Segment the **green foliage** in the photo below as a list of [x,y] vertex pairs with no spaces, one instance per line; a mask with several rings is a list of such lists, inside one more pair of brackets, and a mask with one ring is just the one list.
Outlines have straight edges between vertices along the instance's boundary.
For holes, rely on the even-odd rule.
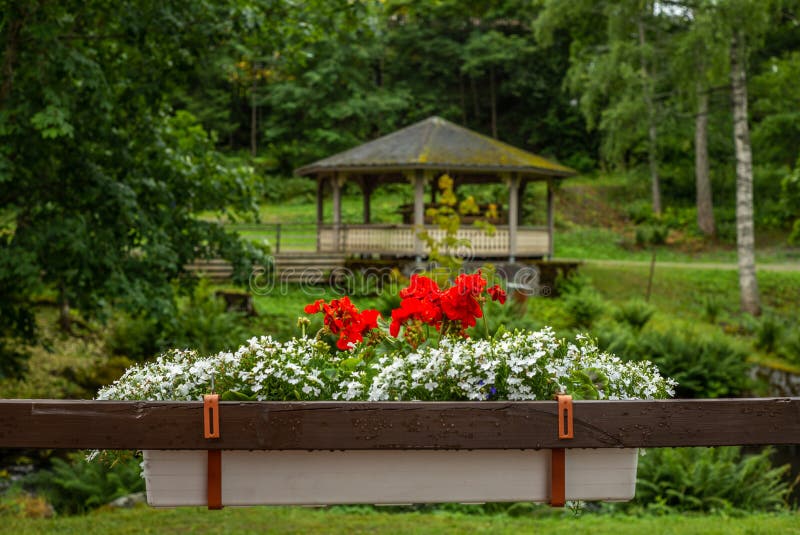
[[710,323],[715,323],[719,317],[720,313],[723,309],[723,302],[715,295],[705,295],[702,300],[702,309],[704,318]]
[[773,511],[787,509],[787,501],[791,488],[785,478],[790,466],[773,467],[770,458],[772,450],[767,448],[754,455],[743,455],[740,447],[720,447],[716,448],[662,448],[649,450],[640,458],[637,476],[636,499],[627,508],[644,507],[646,511],[661,514],[679,512],[714,512]]
[[52,468],[34,473],[23,480],[22,485],[44,495],[57,512],[63,514],[73,514],[84,513],[102,506],[120,497],[136,492],[144,491],[145,486],[140,470],[140,460],[137,456],[119,457],[112,465],[106,465],[100,462],[87,462],[82,454],[73,454],[66,461],[56,457],[52,459]]
[[799,155],[794,171],[783,179],[782,184],[782,191],[781,200],[790,216],[788,220],[793,221],[791,233],[788,239],[789,243],[795,245],[800,245],[800,157]]
[[29,353],[25,346],[36,342],[35,335],[35,318],[33,310],[32,294],[40,288],[33,254],[12,242],[13,233],[0,223],[0,297],[0,360],[0,378],[9,377],[20,377],[24,373]]
[[644,326],[649,322],[655,312],[655,307],[642,300],[632,300],[621,304],[614,314],[615,320],[621,323],[625,323],[635,331],[641,331]]
[[196,349],[202,353],[209,353],[235,347],[242,343],[247,336],[247,332],[242,321],[242,314],[225,312],[225,302],[215,297],[210,287],[202,286],[201,289],[180,305],[178,313],[168,324],[168,328],[163,332],[159,344],[162,348],[175,347]]
[[253,213],[256,182],[251,168],[228,160],[215,150],[216,136],[207,132],[190,112],[170,108],[171,89],[197,68],[202,49],[225,34],[216,21],[224,20],[227,6],[202,2],[172,6],[137,0],[127,0],[111,6],[101,2],[62,2],[37,6],[4,2],[0,31],[5,61],[0,107],[0,199],[12,222],[3,226],[3,263],[0,267],[0,283],[22,276],[3,315],[3,335],[30,331],[30,298],[38,283],[57,292],[64,328],[70,329],[70,307],[87,317],[104,319],[111,305],[164,318],[174,313],[174,280],[181,279],[185,290],[192,284],[182,266],[196,258],[221,257],[231,259],[240,280],[248,275],[253,262],[261,259],[259,252],[216,223],[198,219],[201,213],[214,212],[237,218]]
[[755,346],[760,349],[768,353],[774,353],[779,346],[784,334],[785,327],[782,321],[773,315],[766,314],[761,317],[756,330],[756,335]]
[[112,354],[124,356],[137,361],[146,360],[171,347],[190,348],[206,353],[218,351],[238,345],[247,337],[247,329],[241,314],[225,312],[225,302],[215,296],[212,287],[202,282],[192,296],[180,300],[175,316],[157,322],[146,316],[135,316],[122,312],[113,319],[105,342]]
[[569,323],[571,327],[582,329],[588,329],[606,312],[606,304],[602,297],[594,290],[590,288],[582,288],[581,290],[568,292],[563,298],[563,305],[569,319]]
[[666,241],[668,233],[668,228],[666,225],[652,224],[647,225],[640,225],[636,227],[635,236],[636,243],[638,246],[645,247],[655,245],[663,245]]
[[684,398],[702,398],[735,397],[743,394],[748,387],[746,355],[743,351],[721,334],[701,334],[683,329],[671,329],[667,331],[647,330],[637,334],[628,329],[604,329],[598,333],[599,342],[601,347],[624,358],[633,360],[648,359],[655,363],[661,372],[677,380],[676,396]]

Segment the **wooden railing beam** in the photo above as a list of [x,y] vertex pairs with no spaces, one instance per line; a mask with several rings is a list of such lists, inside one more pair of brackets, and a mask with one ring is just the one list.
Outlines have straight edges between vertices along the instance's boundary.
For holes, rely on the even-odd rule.
[[567,444],[557,438],[557,404],[553,401],[513,402],[454,402],[450,403],[400,402],[367,403],[355,402],[221,402],[220,407],[221,437],[211,446],[203,437],[202,402],[144,402],[37,400],[0,400],[0,448],[137,449],[271,449],[299,450],[326,449],[517,449],[565,447],[592,448],[800,444],[800,398],[763,398],[753,399],[630,401],[574,401],[574,438]]

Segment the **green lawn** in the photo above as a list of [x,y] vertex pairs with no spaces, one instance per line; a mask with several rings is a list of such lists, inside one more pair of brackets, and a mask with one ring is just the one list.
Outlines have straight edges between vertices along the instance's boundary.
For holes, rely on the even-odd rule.
[[270,533],[275,534],[306,533],[321,533],[353,535],[363,533],[441,534],[445,533],[462,534],[475,533],[512,534],[525,533],[574,535],[583,533],[601,535],[678,534],[763,535],[796,534],[800,532],[800,514],[752,515],[735,518],[720,516],[696,516],[630,517],[585,515],[577,518],[567,512],[562,516],[539,518],[512,518],[505,516],[471,516],[449,513],[402,513],[325,511],[293,508],[251,508],[210,511],[194,509],[157,510],[142,508],[130,510],[100,512],[84,516],[53,519],[4,519],[0,532],[19,535],[52,533],[84,535],[95,534],[187,534],[191,533],[224,534]]
[[[576,226],[568,229],[556,229],[554,243],[554,256],[559,259],[635,260],[650,262],[652,255],[652,250],[623,246],[623,237],[619,232],[606,228]],[[723,263],[736,264],[737,254],[733,244],[728,245],[707,245],[697,252],[688,252],[675,247],[661,246],[657,248],[657,261],[697,263]],[[758,263],[800,263],[800,249],[787,247],[779,242],[775,243],[775,237],[766,237],[757,240],[756,258]]]
[[[724,311],[735,313],[739,308],[738,272],[733,270],[697,269],[685,269],[665,267],[656,264],[651,300],[661,312],[697,318],[702,317],[704,302],[708,299],[717,300]],[[619,266],[587,263],[580,267],[580,272],[589,276],[594,286],[607,299],[613,302],[620,302],[630,299],[645,297],[650,265],[632,266]],[[791,319],[795,318],[800,288],[800,272],[779,272],[761,271],[757,273],[763,306],[768,310]]]

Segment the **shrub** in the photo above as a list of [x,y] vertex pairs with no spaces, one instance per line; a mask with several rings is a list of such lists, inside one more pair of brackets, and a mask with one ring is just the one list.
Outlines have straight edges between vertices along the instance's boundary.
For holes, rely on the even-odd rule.
[[629,507],[639,504],[651,512],[722,512],[779,510],[787,507],[787,501],[791,488],[784,477],[790,466],[773,467],[770,458],[772,450],[768,448],[755,455],[742,455],[740,447],[720,447],[716,448],[665,448],[649,450],[640,459],[635,500]]
[[595,321],[605,312],[606,306],[605,301],[595,290],[586,288],[576,293],[569,293],[563,299],[564,308],[569,318],[569,325],[573,327],[585,329],[591,328]]
[[69,457],[69,462],[59,458],[52,458],[52,469],[39,471],[23,479],[22,484],[24,488],[35,491],[46,498],[58,513],[67,514],[83,513],[106,504],[120,497],[136,492],[144,491],[145,485],[140,473],[140,462],[138,457],[118,457],[111,466],[100,462],[87,462],[82,454],[74,454]]
[[715,295],[708,295],[703,298],[702,305],[704,318],[710,323],[715,324],[723,308],[722,301]]
[[702,335],[689,331],[670,330],[665,332],[647,331],[637,335],[623,329],[616,329],[600,333],[599,340],[602,347],[625,358],[637,360],[644,359],[652,360],[664,374],[674,378],[679,383],[676,391],[677,397],[692,398],[734,397],[743,394],[749,386],[745,353],[722,335]]
[[775,353],[782,341],[785,327],[782,321],[772,314],[765,314],[761,319],[756,328],[756,335],[755,346],[760,349],[768,353]]
[[786,328],[782,341],[778,350],[778,355],[791,363],[800,365],[800,327],[796,326],[793,328]]
[[635,331],[641,331],[643,327],[647,324],[655,312],[655,308],[647,302],[640,300],[632,300],[622,304],[615,312],[614,316],[617,321],[628,325]]
[[159,344],[160,333],[158,325],[155,321],[139,316],[134,316],[121,312],[115,317],[110,326],[106,340],[106,346],[111,354],[128,358],[135,361],[140,361],[151,357],[158,353],[161,348]]
[[636,244],[641,247],[644,247],[654,245],[663,245],[666,241],[670,229],[666,225],[654,224],[649,224],[647,225],[640,225],[636,227],[635,236]]
[[150,358],[169,347],[193,348],[207,353],[236,346],[242,342],[247,336],[242,314],[226,312],[224,302],[215,296],[210,286],[204,280],[198,286],[192,296],[181,301],[176,312],[166,321],[159,323],[147,318],[120,313],[113,321],[106,340],[106,346],[113,355],[123,356],[135,361],[142,361]]

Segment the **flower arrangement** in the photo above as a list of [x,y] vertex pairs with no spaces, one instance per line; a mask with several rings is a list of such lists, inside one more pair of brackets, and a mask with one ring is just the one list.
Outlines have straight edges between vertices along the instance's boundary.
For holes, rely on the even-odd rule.
[[[557,338],[550,327],[536,332],[506,332],[500,329],[491,339],[470,338],[467,333],[483,316],[483,304],[489,299],[505,303],[506,295],[500,286],[487,287],[487,280],[479,273],[459,275],[448,288],[442,288],[431,278],[413,275],[407,288],[400,291],[401,303],[385,321],[376,310],[359,310],[347,296],[327,302],[320,300],[305,307],[306,314],[323,314],[323,326],[314,338],[306,335],[307,317],[300,320],[303,336],[282,343],[267,336],[252,339],[235,351],[203,356],[192,350],[172,350],[151,362],[131,367],[119,380],[99,391],[98,399],[142,400],[197,400],[212,390],[212,381],[223,400],[267,400],[284,401],[307,400],[394,401],[405,400],[452,401],[465,400],[546,400],[563,391],[578,399],[650,399],[674,396],[675,381],[661,376],[652,362],[627,362],[599,350],[593,340],[580,334],[573,342]],[[324,337],[333,335],[336,343],[329,344]]]

